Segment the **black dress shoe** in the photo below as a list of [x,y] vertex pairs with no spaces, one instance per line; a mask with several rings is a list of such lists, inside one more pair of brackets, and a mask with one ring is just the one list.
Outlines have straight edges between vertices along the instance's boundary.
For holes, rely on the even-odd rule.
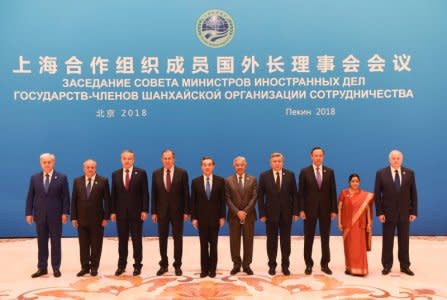
[[288,268],[282,268],[282,271],[283,275],[288,276],[290,275],[290,272]]
[[94,277],[98,275],[98,272],[96,268],[92,268],[90,272],[90,275]]
[[321,271],[327,274],[328,275],[332,275],[332,272],[328,266],[322,266],[321,269]]
[[382,274],[385,275],[389,274],[391,272],[391,268],[386,267],[382,270]]
[[125,268],[118,267],[118,268],[115,273],[115,276],[119,276],[125,272]]
[[168,267],[159,267],[161,268],[157,271],[156,275],[159,276],[163,275],[164,273],[168,272]]
[[87,269],[82,269],[75,275],[78,277],[84,276],[85,275],[89,273],[89,270]]
[[183,273],[180,267],[176,268],[175,269],[175,275],[178,276],[182,276]]
[[200,278],[203,278],[208,276],[208,272],[201,272],[200,274]]
[[216,277],[216,271],[210,271],[209,273],[209,277],[213,278]]
[[137,276],[141,274],[141,268],[135,268],[134,267],[133,276]]
[[349,270],[345,270],[345,274],[348,275],[352,275],[352,274]]
[[38,269],[38,270],[30,276],[33,278],[35,278],[48,274],[48,273],[47,269]]
[[273,276],[277,273],[276,272],[275,268],[269,268],[268,274],[272,276]]
[[244,272],[248,275],[252,275],[254,274],[253,270],[249,267],[245,267],[244,269],[243,267],[243,272]]
[[240,267],[236,266],[234,266],[232,270],[230,272],[231,275],[234,275],[240,272]]
[[306,266],[305,270],[305,274],[308,275],[312,274],[312,266]]
[[60,270],[54,270],[53,275],[55,275],[53,276],[57,278],[61,277],[61,273]]
[[401,267],[400,270],[401,272],[406,274],[410,276],[414,276],[415,275],[413,271],[408,267]]

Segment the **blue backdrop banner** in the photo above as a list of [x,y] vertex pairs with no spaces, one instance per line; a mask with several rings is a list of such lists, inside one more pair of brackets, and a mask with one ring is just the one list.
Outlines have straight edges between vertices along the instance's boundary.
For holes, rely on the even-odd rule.
[[[442,83],[447,65],[445,57],[447,29],[447,1],[387,1],[361,2],[352,0],[330,1],[209,1],[25,1],[17,0],[0,2],[0,117],[2,170],[0,196],[0,237],[35,236],[35,228],[25,223],[25,201],[30,176],[40,171],[39,155],[44,152],[56,153],[56,170],[68,175],[71,187],[74,178],[82,174],[82,161],[93,157],[98,163],[98,173],[110,178],[112,172],[120,167],[120,154],[123,149],[134,149],[137,165],[150,173],[161,166],[160,155],[164,148],[174,148],[177,165],[188,170],[190,179],[200,175],[200,160],[203,155],[212,155],[216,162],[215,173],[225,177],[232,173],[232,159],[240,154],[248,158],[248,172],[256,176],[269,167],[269,154],[275,150],[285,154],[285,167],[299,174],[300,169],[310,164],[309,150],[317,144],[326,150],[325,164],[335,170],[338,192],[347,186],[349,173],[360,173],[362,188],[372,192],[376,170],[388,165],[388,152],[399,148],[404,154],[404,165],[415,170],[419,197],[419,215],[410,232],[419,235],[447,235],[445,185],[447,164],[439,155],[447,152],[445,87]],[[156,226],[148,220],[144,226],[144,235],[156,235]],[[303,235],[303,222],[293,224],[293,235]],[[64,228],[64,235],[76,235],[75,230],[68,223]],[[116,225],[108,224],[105,234],[116,235]],[[264,225],[258,221],[255,234],[266,234]],[[197,234],[189,222],[185,227],[185,235]],[[381,234],[381,225],[375,221],[374,231]],[[337,227],[332,225],[332,234],[339,234]],[[221,233],[229,233],[226,225]]]

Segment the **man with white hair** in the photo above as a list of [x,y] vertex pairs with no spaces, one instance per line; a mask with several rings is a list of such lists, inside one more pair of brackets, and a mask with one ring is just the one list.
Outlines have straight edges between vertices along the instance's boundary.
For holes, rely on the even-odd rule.
[[[241,265],[246,275],[253,275],[253,270],[249,267],[252,261],[253,251],[254,229],[254,223],[256,219],[256,211],[255,206],[257,198],[257,184],[256,177],[250,175],[246,173],[247,163],[245,157],[239,156],[233,160],[233,166],[236,173],[226,178],[225,183],[225,198],[229,209],[227,218],[229,223],[230,231],[230,247],[233,264],[233,268],[229,274],[234,275],[240,271]],[[243,238],[243,258],[242,260],[240,254],[241,236],[241,230]]]
[[76,275],[79,277],[89,273],[93,276],[97,276],[102,249],[104,228],[107,224],[110,217],[110,193],[108,179],[96,173],[96,161],[89,159],[83,163],[83,168],[84,174],[74,180],[73,187],[71,207],[71,218],[73,226],[77,229],[79,241],[81,269]]
[[393,262],[393,250],[394,234],[397,227],[398,234],[398,256],[400,264],[400,271],[408,275],[413,276],[414,274],[410,268],[409,249],[409,224],[416,219],[417,213],[417,193],[414,172],[408,168],[402,167],[403,156],[401,152],[397,150],[392,150],[389,155],[389,166],[377,171],[375,182],[375,195],[376,213],[383,227],[382,263],[383,267],[382,274],[386,275],[390,273]]
[[49,153],[45,153],[40,156],[40,164],[43,171],[31,176],[26,203],[26,222],[29,224],[35,223],[38,241],[38,270],[30,276],[33,278],[39,277],[48,273],[47,269],[49,252],[48,247],[48,240],[51,239],[51,263],[55,277],[61,277],[60,267],[61,263],[61,246],[62,224],[66,224],[69,211],[69,190],[67,176],[54,170],[55,160],[55,156]]

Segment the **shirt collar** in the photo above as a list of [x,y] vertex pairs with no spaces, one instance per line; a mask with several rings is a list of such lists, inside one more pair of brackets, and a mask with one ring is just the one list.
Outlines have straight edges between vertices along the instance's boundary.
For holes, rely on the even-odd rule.
[[[130,176],[133,172],[133,167],[132,165],[129,169],[128,167],[129,173]],[[126,174],[126,168],[123,168],[123,174]]]
[[315,172],[317,168],[319,168],[319,170],[322,170],[323,169],[323,165],[322,163],[319,167],[315,166],[317,165],[313,164],[312,165]]
[[48,173],[43,172],[43,174],[44,178],[46,174],[49,174],[49,178],[52,178],[53,172],[54,174],[54,169],[53,169]]
[[[95,181],[96,173],[91,177],[91,181],[94,182]],[[86,176],[84,176],[85,178],[86,183],[88,183],[88,179],[90,179]]]

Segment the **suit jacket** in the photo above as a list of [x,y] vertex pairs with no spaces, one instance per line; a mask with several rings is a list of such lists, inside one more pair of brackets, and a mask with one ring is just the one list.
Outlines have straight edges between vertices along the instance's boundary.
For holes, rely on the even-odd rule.
[[81,176],[75,179],[73,185],[71,208],[71,220],[77,220],[80,226],[95,225],[100,225],[103,220],[108,220],[110,217],[110,193],[108,179],[96,174],[94,182],[92,182],[92,189],[89,197],[87,199],[87,193],[85,176]]
[[191,184],[191,208],[192,220],[197,219],[199,223],[199,226],[204,226],[219,227],[219,218],[225,218],[226,209],[225,206],[225,182],[223,178],[213,174],[211,194],[210,199],[208,199],[205,192],[204,177],[200,176],[194,179]]
[[61,219],[62,214],[69,215],[70,204],[69,195],[69,189],[67,177],[64,174],[54,171],[53,172],[47,194],[45,191],[43,181],[44,183],[43,173],[37,173],[31,177],[26,202],[26,211],[25,213],[27,216],[32,215],[36,223],[45,223],[47,216],[50,222],[62,222]]
[[322,183],[321,188],[319,188],[312,165],[301,170],[299,178],[299,188],[298,193],[300,201],[300,211],[304,211],[306,213],[306,217],[315,218],[319,217],[319,210],[324,214],[330,215],[332,213],[338,213],[337,202],[337,197],[335,177],[334,171],[330,168],[323,166],[322,173]]
[[136,220],[140,220],[141,213],[144,212],[148,213],[149,209],[149,196],[147,176],[145,170],[135,167],[134,168],[130,180],[129,187],[129,191],[126,191],[123,179],[123,169],[116,170],[112,175],[111,206],[111,213],[116,215],[118,220],[123,219]]
[[254,221],[257,219],[255,206],[257,198],[257,182],[256,177],[252,176],[248,174],[245,174],[244,187],[242,195],[241,195],[239,186],[238,182],[238,178],[236,174],[227,177],[225,181],[225,197],[228,208],[228,213],[227,217],[229,221],[232,220],[239,221],[239,218],[237,216],[237,212],[241,210],[247,212],[246,221]]
[[167,193],[163,179],[164,173],[164,168],[161,168],[154,171],[152,175],[152,187],[151,210],[151,214],[156,214],[160,218],[165,218],[169,215],[171,218],[183,220],[183,214],[190,214],[189,209],[189,203],[190,199],[188,175],[186,170],[175,166],[174,168],[171,185],[170,192]]
[[402,178],[400,191],[395,190],[394,179],[391,173],[390,166],[377,171],[375,182],[375,193],[376,215],[385,215],[386,219],[396,221],[400,218],[403,220],[408,220],[409,215],[417,215],[417,194],[414,171],[402,166],[401,171]]
[[294,173],[286,169],[282,169],[282,182],[280,191],[277,191],[275,183],[275,178],[272,170],[265,171],[260,176],[258,190],[258,205],[260,218],[267,217],[267,219],[273,222],[279,222],[281,214],[283,218],[291,219],[293,215],[298,215],[299,211],[297,195],[297,190],[296,181]]

